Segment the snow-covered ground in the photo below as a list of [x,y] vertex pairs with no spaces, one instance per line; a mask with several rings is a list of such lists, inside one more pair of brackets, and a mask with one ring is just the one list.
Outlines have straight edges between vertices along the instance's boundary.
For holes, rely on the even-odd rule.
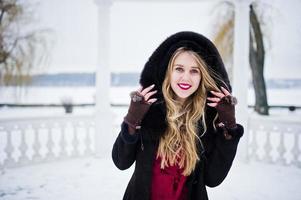
[[[52,200],[117,200],[121,199],[128,181],[133,170],[133,168],[123,171],[118,170],[114,165],[110,158],[84,158],[72,160],[24,167],[20,168],[10,169],[3,171],[0,177],[0,200],[18,200],[29,199]],[[300,188],[301,182],[301,170],[294,167],[286,167],[269,165],[257,163],[246,163],[235,161],[231,170],[226,179],[220,186],[213,188],[208,188],[209,198],[213,200],[301,200],[301,192]]]

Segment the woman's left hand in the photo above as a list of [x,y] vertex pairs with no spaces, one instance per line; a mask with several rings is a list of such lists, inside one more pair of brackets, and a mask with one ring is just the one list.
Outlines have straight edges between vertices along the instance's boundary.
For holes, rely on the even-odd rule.
[[235,112],[235,105],[237,102],[236,98],[232,96],[230,92],[225,89],[226,88],[221,87],[221,92],[211,91],[210,92],[215,96],[213,97],[207,97],[208,100],[212,102],[206,104],[208,105],[208,106],[216,108],[217,112],[218,112],[219,120],[224,124],[226,128],[232,128],[236,127]]

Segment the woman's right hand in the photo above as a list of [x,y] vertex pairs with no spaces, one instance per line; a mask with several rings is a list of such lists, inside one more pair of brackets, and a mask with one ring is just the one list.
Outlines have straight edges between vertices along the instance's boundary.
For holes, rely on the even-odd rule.
[[156,102],[158,100],[155,98],[151,98],[157,91],[158,90],[150,91],[154,88],[154,84],[144,89],[142,87],[136,91],[132,92],[131,93],[131,101],[127,115],[124,118],[124,122],[128,124],[128,125],[131,130],[132,134],[133,130],[140,129],[141,127],[141,122],[143,118],[149,109],[152,103]]

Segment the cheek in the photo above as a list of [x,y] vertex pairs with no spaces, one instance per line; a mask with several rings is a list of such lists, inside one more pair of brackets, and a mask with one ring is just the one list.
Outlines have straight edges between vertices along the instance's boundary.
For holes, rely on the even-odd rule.
[[171,84],[176,84],[179,77],[178,76],[176,73],[172,73],[170,78]]
[[176,74],[171,74],[173,75],[170,77],[170,85],[173,92],[176,92],[177,90],[178,85],[177,87],[178,80],[177,82],[178,79],[178,76],[174,75]]
[[199,86],[201,81],[201,77],[199,76],[198,76],[194,78],[194,82],[197,87]]

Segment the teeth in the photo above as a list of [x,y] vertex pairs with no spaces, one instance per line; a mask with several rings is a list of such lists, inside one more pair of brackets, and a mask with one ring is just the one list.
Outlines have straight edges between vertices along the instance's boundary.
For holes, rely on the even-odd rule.
[[179,84],[179,86],[186,89],[190,87],[190,85],[185,85]]

